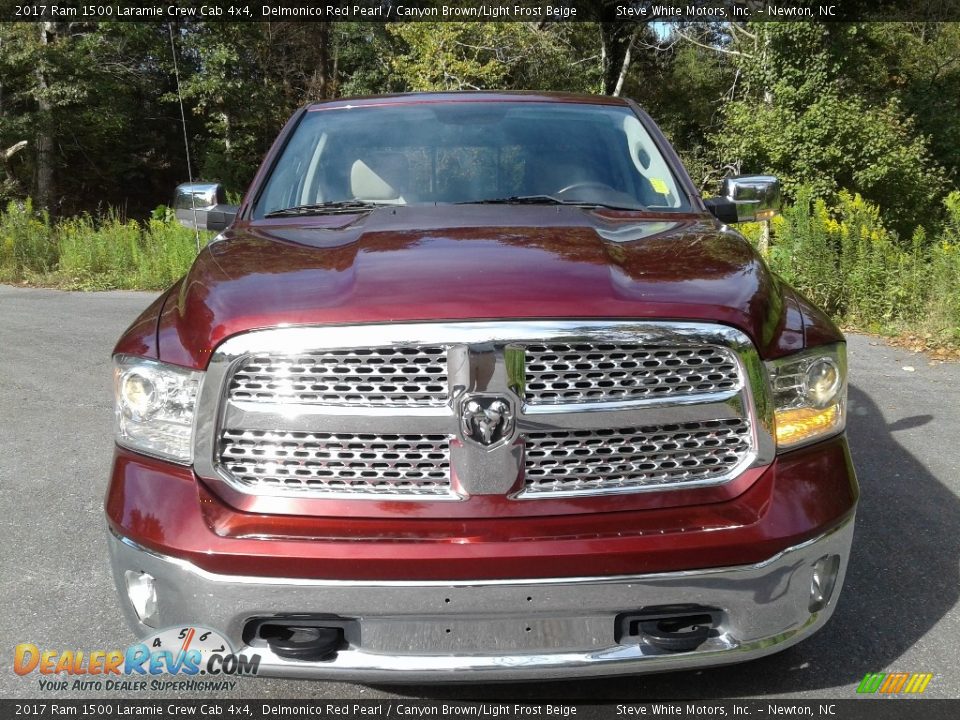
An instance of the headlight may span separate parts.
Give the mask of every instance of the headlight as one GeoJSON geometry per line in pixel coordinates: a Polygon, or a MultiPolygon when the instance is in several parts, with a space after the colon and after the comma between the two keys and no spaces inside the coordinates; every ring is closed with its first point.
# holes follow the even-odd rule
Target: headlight
{"type": "Polygon", "coordinates": [[[125,355],[119,355],[114,357],[115,413],[115,431],[118,444],[137,451],[171,460],[183,464],[191,464],[195,413],[195,408],[203,373],[189,370],[164,363],[125,355]]]}
{"type": "Polygon", "coordinates": [[[816,348],[768,363],[775,407],[776,437],[778,449],[789,449],[842,431],[845,425],[847,388],[845,344],[840,343],[816,348]]]}

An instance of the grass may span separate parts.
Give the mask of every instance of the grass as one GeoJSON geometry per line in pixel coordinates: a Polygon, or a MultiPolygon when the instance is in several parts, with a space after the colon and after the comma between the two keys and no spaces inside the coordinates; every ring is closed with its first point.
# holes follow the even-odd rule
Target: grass
{"type": "MultiPolygon", "coordinates": [[[[123,218],[112,210],[99,217],[84,215],[52,222],[46,214],[35,211],[28,200],[21,204],[10,202],[0,216],[0,281],[53,286],[78,290],[131,289],[164,289],[186,273],[197,253],[195,232],[179,225],[167,208],[158,208],[151,219],[142,223],[123,218]]],[[[209,239],[209,233],[201,233],[201,245],[209,239]]]]}

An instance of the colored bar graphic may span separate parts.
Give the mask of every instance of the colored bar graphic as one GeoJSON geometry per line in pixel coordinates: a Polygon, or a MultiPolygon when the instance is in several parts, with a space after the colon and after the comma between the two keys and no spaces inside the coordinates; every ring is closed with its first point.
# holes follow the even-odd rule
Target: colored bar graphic
{"type": "Polygon", "coordinates": [[[915,673],[907,684],[907,688],[903,692],[914,693],[923,693],[933,676],[931,673],[915,673]]]}
{"type": "Polygon", "coordinates": [[[885,676],[885,673],[867,673],[857,689],[856,693],[875,693],[879,688],[885,676]]]}
{"type": "Polygon", "coordinates": [[[933,673],[913,673],[899,672],[897,673],[867,673],[856,689],[857,693],[869,694],[874,693],[892,694],[905,693],[918,694],[924,692],[933,677],[933,673]]]}
{"type": "Polygon", "coordinates": [[[880,689],[880,693],[896,693],[900,692],[909,677],[909,673],[889,673],[886,678],[880,689]]]}

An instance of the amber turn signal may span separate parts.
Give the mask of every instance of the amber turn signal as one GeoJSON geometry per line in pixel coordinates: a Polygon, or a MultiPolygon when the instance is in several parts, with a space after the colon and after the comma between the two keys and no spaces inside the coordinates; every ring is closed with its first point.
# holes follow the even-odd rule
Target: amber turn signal
{"type": "Polygon", "coordinates": [[[778,410],[775,415],[777,444],[781,447],[800,444],[810,439],[827,434],[840,426],[842,415],[840,405],[835,404],[825,408],[813,408],[809,407],[778,410]]]}

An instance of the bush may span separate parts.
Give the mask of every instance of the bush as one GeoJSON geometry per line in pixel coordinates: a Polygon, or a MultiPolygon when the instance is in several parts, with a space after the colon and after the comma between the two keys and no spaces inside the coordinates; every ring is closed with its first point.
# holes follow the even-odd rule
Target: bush
{"type": "MultiPolygon", "coordinates": [[[[163,288],[170,285],[186,273],[197,254],[196,232],[182,226],[174,219],[155,219],[150,220],[144,229],[140,251],[141,258],[137,266],[139,270],[139,286],[147,288],[163,288]]],[[[201,244],[205,245],[211,235],[201,231],[201,244]]]]}
{"type": "MultiPolygon", "coordinates": [[[[17,281],[38,280],[74,289],[161,289],[170,285],[188,270],[197,253],[195,233],[179,224],[166,208],[158,208],[151,219],[144,224],[124,219],[113,210],[97,218],[87,214],[62,220],[53,226],[45,214],[35,213],[28,199],[22,206],[11,203],[0,215],[0,279],[17,281]]],[[[201,243],[205,244],[210,234],[201,232],[201,243]]]]}
{"type": "Polygon", "coordinates": [[[785,210],[784,215],[776,220],[773,229],[775,239],[771,250],[770,261],[773,268],[790,283],[831,314],[837,314],[842,306],[843,284],[839,266],[840,262],[834,224],[822,199],[812,200],[812,190],[803,187],[798,193],[796,204],[785,210]]]}
{"type": "Polygon", "coordinates": [[[88,214],[61,222],[56,228],[59,241],[60,256],[59,269],[61,275],[70,285],[87,289],[136,287],[134,272],[140,258],[140,226],[135,222],[122,220],[111,212],[97,223],[88,214]]]}
{"type": "Polygon", "coordinates": [[[929,274],[929,300],[927,310],[927,325],[929,330],[937,334],[941,341],[960,342],[960,192],[953,192],[944,201],[947,211],[947,221],[941,233],[932,247],[929,274]]]}
{"type": "Polygon", "coordinates": [[[31,275],[49,273],[54,267],[57,261],[57,247],[53,236],[49,217],[46,212],[34,212],[31,200],[27,199],[22,204],[12,200],[0,214],[0,279],[22,281],[31,275]]]}
{"type": "MultiPolygon", "coordinates": [[[[768,258],[772,268],[791,284],[832,315],[858,327],[876,331],[913,327],[936,335],[943,341],[960,340],[960,193],[952,193],[946,201],[948,221],[932,242],[923,228],[915,229],[908,243],[904,243],[882,222],[880,209],[856,194],[840,191],[835,207],[828,207],[823,199],[813,199],[813,192],[804,187],[797,192],[797,202],[773,222],[774,242],[768,258]]],[[[758,234],[752,227],[747,235],[755,239],[758,234]]]]}

